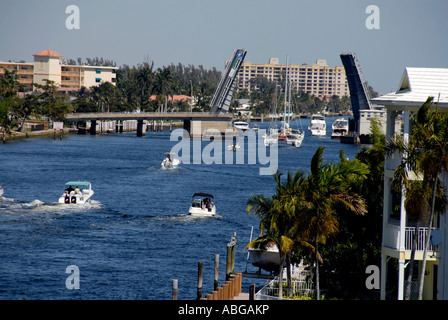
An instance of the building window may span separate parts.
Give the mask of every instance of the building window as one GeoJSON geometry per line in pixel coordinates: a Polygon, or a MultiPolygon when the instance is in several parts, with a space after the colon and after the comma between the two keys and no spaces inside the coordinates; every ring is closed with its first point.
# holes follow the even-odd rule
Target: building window
{"type": "Polygon", "coordinates": [[[95,78],[95,82],[98,83],[102,82],[101,81],[101,78],[95,78]]]}
{"type": "Polygon", "coordinates": [[[102,70],[103,69],[96,69],[96,74],[101,74],[102,70]]]}

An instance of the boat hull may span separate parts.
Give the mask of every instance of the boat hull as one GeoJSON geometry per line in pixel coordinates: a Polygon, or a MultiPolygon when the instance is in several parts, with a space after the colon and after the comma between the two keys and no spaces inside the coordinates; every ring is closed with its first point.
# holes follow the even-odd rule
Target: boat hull
{"type": "Polygon", "coordinates": [[[272,272],[278,272],[280,264],[280,259],[278,250],[265,250],[250,248],[248,249],[251,259],[252,265],[253,265],[267,271],[272,272]]]}
{"type": "Polygon", "coordinates": [[[216,214],[216,209],[214,205],[211,209],[207,209],[207,208],[204,209],[196,207],[190,207],[189,212],[188,214],[192,216],[200,216],[204,217],[217,215],[216,214]]]}
{"type": "Polygon", "coordinates": [[[92,195],[93,197],[94,192],[92,191],[88,193],[83,193],[82,195],[78,194],[64,195],[66,194],[64,194],[59,197],[58,203],[65,204],[84,204],[90,202],[92,195]]]}

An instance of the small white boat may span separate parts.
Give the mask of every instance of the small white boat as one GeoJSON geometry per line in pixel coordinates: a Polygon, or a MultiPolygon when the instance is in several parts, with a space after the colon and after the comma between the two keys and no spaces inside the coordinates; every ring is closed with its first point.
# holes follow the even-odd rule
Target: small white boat
{"type": "Polygon", "coordinates": [[[233,125],[234,128],[239,129],[244,131],[249,129],[249,123],[248,123],[244,121],[235,121],[233,125]]]}
{"type": "Polygon", "coordinates": [[[2,186],[0,186],[0,197],[2,197],[4,193],[4,191],[2,186]]]}
{"type": "Polygon", "coordinates": [[[232,143],[231,145],[228,145],[227,149],[230,151],[238,151],[240,150],[240,146],[238,142],[234,142],[236,143],[232,143]]]}
{"type": "Polygon", "coordinates": [[[59,198],[58,202],[65,204],[83,204],[89,202],[94,193],[91,187],[91,183],[87,181],[70,181],[65,184],[65,192],[59,198]]]}
{"type": "Polygon", "coordinates": [[[272,128],[267,133],[263,135],[264,143],[265,146],[271,146],[276,145],[278,144],[279,136],[278,129],[272,128]]]}
{"type": "Polygon", "coordinates": [[[192,197],[192,201],[189,209],[189,213],[187,214],[194,216],[212,216],[216,215],[216,207],[213,200],[214,198],[212,194],[204,193],[194,193],[192,197]]]}
{"type": "Polygon", "coordinates": [[[165,153],[166,158],[162,161],[161,166],[162,169],[174,169],[178,167],[180,163],[180,160],[175,158],[174,157],[174,153],[170,153],[169,152],[165,153]]]}
{"type": "Polygon", "coordinates": [[[280,264],[280,257],[278,248],[275,244],[271,242],[264,249],[258,248],[247,248],[250,255],[252,265],[253,265],[270,272],[278,272],[280,264]]]}
{"type": "Polygon", "coordinates": [[[290,144],[294,146],[295,147],[300,147],[304,139],[304,133],[299,133],[291,133],[287,134],[285,139],[287,144],[290,144]]]}
{"type": "Polygon", "coordinates": [[[340,119],[335,120],[333,124],[332,125],[332,133],[331,138],[334,139],[341,138],[339,137],[346,136],[348,133],[349,127],[348,120],[343,118],[338,118],[340,119]]]}
{"type": "Polygon", "coordinates": [[[313,136],[325,136],[326,134],[326,125],[325,118],[323,115],[317,114],[313,114],[311,118],[311,122],[309,127],[308,128],[313,136]]]}

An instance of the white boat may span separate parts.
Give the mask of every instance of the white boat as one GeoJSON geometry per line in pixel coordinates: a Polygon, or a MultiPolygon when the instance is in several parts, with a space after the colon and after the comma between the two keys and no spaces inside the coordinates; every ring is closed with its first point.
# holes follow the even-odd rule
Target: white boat
{"type": "Polygon", "coordinates": [[[278,272],[280,264],[280,257],[278,248],[275,244],[271,242],[264,249],[258,248],[248,248],[248,250],[251,260],[252,265],[256,266],[264,270],[271,272],[278,272]]]}
{"type": "Polygon", "coordinates": [[[345,136],[348,134],[349,126],[348,120],[343,118],[338,118],[340,119],[335,120],[332,125],[332,133],[331,138],[334,139],[341,138],[339,137],[345,136]]]}
{"type": "Polygon", "coordinates": [[[228,145],[227,149],[230,151],[238,151],[240,150],[240,146],[238,142],[234,142],[236,143],[232,143],[231,145],[228,145]]]}
{"type": "Polygon", "coordinates": [[[313,114],[311,118],[311,123],[309,127],[308,128],[313,136],[325,136],[326,134],[326,127],[325,118],[323,115],[317,114],[313,114]]]}
{"type": "Polygon", "coordinates": [[[216,207],[213,200],[214,198],[212,194],[204,193],[194,193],[192,197],[192,201],[189,209],[189,213],[187,214],[194,216],[212,216],[216,215],[216,207]]]}
{"type": "Polygon", "coordinates": [[[304,133],[302,132],[293,132],[287,134],[285,140],[287,144],[290,144],[294,146],[295,147],[300,147],[304,139],[304,133]]]}
{"type": "Polygon", "coordinates": [[[249,129],[249,123],[248,123],[244,121],[235,121],[233,125],[234,128],[239,129],[244,131],[249,129]]]}
{"type": "Polygon", "coordinates": [[[0,197],[2,197],[4,193],[4,191],[2,186],[0,186],[0,197]]]}
{"type": "Polygon", "coordinates": [[[166,158],[162,161],[161,166],[162,169],[174,169],[178,167],[180,163],[180,160],[175,158],[174,157],[174,153],[170,153],[169,152],[165,153],[166,158]]]}
{"type": "Polygon", "coordinates": [[[87,181],[68,181],[65,185],[65,192],[59,198],[58,202],[65,204],[83,204],[89,202],[94,193],[91,187],[91,183],[87,181]]]}

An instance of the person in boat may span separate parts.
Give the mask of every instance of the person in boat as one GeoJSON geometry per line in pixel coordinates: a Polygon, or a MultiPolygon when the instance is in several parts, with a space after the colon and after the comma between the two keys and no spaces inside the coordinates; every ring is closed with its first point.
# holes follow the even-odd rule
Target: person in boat
{"type": "Polygon", "coordinates": [[[74,192],[74,190],[71,185],[65,190],[68,192],[69,195],[73,190],[74,192]]]}
{"type": "Polygon", "coordinates": [[[75,194],[80,194],[81,192],[78,186],[77,185],[74,191],[75,191],[75,194]]]}

